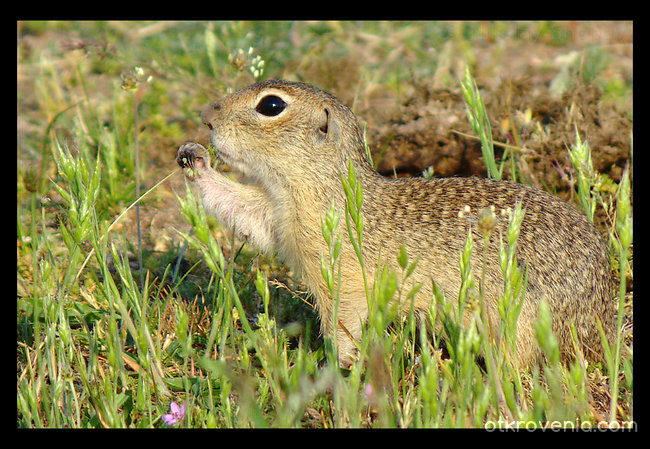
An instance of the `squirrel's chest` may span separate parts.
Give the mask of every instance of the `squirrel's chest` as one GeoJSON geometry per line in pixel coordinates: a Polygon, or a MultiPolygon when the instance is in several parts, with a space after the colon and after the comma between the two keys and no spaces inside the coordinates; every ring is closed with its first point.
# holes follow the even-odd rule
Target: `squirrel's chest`
{"type": "Polygon", "coordinates": [[[293,208],[287,207],[273,210],[273,227],[276,246],[278,256],[294,268],[301,271],[305,265],[320,263],[320,255],[325,247],[320,221],[320,215],[315,211],[308,209],[297,210],[293,208]]]}

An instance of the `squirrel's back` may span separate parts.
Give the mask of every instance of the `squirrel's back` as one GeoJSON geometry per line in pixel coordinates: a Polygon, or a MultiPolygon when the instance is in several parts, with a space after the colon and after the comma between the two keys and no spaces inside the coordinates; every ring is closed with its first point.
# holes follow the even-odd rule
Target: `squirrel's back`
{"type": "Polygon", "coordinates": [[[612,283],[607,244],[598,229],[583,214],[566,202],[546,192],[517,183],[472,177],[453,177],[432,179],[416,178],[382,179],[375,188],[364,191],[367,204],[364,229],[370,252],[395,253],[402,242],[410,256],[419,258],[419,272],[431,271],[431,277],[451,297],[457,294],[460,283],[459,257],[471,228],[473,235],[473,251],[472,256],[475,280],[480,283],[482,270],[486,269],[482,289],[494,301],[502,294],[503,280],[499,263],[499,247],[505,240],[509,215],[519,202],[524,212],[517,244],[517,260],[520,268],[526,271],[526,289],[522,323],[535,319],[540,300],[547,300],[554,317],[553,328],[558,337],[561,352],[567,356],[574,353],[569,326],[574,324],[586,352],[591,352],[598,359],[602,359],[600,337],[596,324],[596,316],[611,337],[615,309],[612,296],[612,283]],[[479,213],[484,209],[493,216],[487,225],[479,222],[479,213]],[[484,234],[489,232],[490,242],[485,246],[484,234]]]}

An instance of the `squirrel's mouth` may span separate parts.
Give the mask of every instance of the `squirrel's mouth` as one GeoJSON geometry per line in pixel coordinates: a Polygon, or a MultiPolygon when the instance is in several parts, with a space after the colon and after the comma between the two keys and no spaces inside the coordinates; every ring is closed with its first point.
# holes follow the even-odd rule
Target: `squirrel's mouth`
{"type": "Polygon", "coordinates": [[[210,140],[215,151],[215,155],[224,163],[230,165],[234,162],[236,162],[233,156],[233,151],[229,147],[226,142],[216,136],[212,132],[210,140]]]}
{"type": "Polygon", "coordinates": [[[215,156],[223,163],[243,174],[246,175],[248,171],[248,166],[238,155],[242,153],[235,149],[224,140],[212,134],[211,138],[211,142],[215,152],[215,156]]]}

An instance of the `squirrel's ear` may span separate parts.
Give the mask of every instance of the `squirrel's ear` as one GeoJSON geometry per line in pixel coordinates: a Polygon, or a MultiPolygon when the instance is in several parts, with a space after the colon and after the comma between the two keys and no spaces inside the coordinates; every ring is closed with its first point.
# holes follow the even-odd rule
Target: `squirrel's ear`
{"type": "Polygon", "coordinates": [[[330,110],[326,107],[323,107],[320,112],[320,115],[318,123],[318,132],[322,138],[329,140],[337,138],[339,129],[330,110]]]}

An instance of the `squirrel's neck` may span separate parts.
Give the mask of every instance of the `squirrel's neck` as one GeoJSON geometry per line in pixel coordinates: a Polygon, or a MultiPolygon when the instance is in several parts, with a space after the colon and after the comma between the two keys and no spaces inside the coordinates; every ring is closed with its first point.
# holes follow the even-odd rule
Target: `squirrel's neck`
{"type": "MultiPolygon", "coordinates": [[[[340,214],[339,231],[345,230],[345,216],[346,198],[343,186],[343,179],[348,180],[348,172],[349,162],[344,165],[339,163],[337,167],[345,166],[345,169],[328,170],[320,168],[318,174],[314,173],[311,180],[299,179],[291,180],[282,186],[276,186],[269,192],[274,206],[278,254],[293,268],[304,276],[309,276],[305,271],[308,261],[319,261],[321,255],[327,255],[327,248],[322,232],[322,220],[333,204],[340,214]]],[[[382,176],[374,170],[368,162],[355,160],[353,164],[354,171],[363,191],[370,192],[377,183],[381,182],[382,176]]],[[[320,277],[320,269],[316,275],[320,277]]]]}

